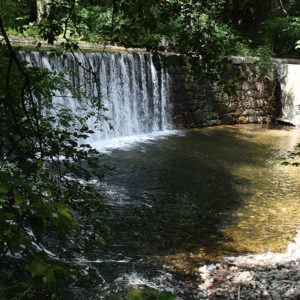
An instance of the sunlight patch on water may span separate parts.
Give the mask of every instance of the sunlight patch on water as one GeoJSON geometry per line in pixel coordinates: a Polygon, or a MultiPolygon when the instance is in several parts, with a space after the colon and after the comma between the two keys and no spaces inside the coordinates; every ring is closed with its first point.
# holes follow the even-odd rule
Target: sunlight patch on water
{"type": "MultiPolygon", "coordinates": [[[[236,126],[228,128],[205,128],[196,130],[212,136],[213,139],[219,138],[229,131],[238,138],[238,143],[234,140],[230,140],[230,136],[226,137],[226,143],[232,143],[232,149],[226,153],[226,147],[222,150],[227,159],[222,161],[215,160],[219,164],[225,166],[233,180],[233,187],[240,200],[241,205],[223,212],[223,218],[218,221],[218,234],[212,234],[204,244],[197,247],[197,240],[192,240],[188,243],[182,244],[183,251],[161,257],[161,262],[165,264],[167,270],[192,274],[196,270],[195,266],[211,261],[215,262],[228,255],[237,255],[249,253],[257,254],[266,252],[281,253],[285,252],[300,228],[299,192],[300,184],[300,169],[292,166],[282,166],[278,158],[300,142],[299,130],[286,128],[265,128],[253,125],[248,126],[236,126]],[[251,143],[258,146],[251,148],[251,143]]],[[[211,154],[211,156],[218,151],[217,146],[211,154]]]]}

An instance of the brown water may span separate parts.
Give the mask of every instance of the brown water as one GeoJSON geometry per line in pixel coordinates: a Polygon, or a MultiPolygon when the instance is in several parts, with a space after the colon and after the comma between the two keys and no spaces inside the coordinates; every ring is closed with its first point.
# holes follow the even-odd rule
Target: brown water
{"type": "Polygon", "coordinates": [[[225,126],[186,131],[180,134],[136,144],[126,149],[116,149],[105,155],[104,159],[107,164],[117,167],[114,172],[106,176],[105,181],[99,184],[99,189],[108,197],[110,205],[110,217],[105,217],[111,228],[111,234],[107,240],[108,250],[77,249],[79,242],[69,249],[78,264],[81,274],[70,290],[66,290],[68,297],[75,299],[97,299],[106,298],[124,291],[134,284],[148,284],[156,287],[171,288],[185,299],[196,299],[195,288],[199,282],[197,271],[201,264],[219,261],[223,255],[236,255],[246,253],[259,253],[267,251],[285,251],[300,227],[300,168],[280,165],[278,158],[300,141],[299,129],[253,125],[225,126]]]}
{"type": "MultiPolygon", "coordinates": [[[[263,127],[255,125],[246,126],[227,126],[215,128],[208,128],[197,130],[195,134],[207,134],[211,136],[221,135],[224,143],[217,151],[219,156],[223,156],[222,163],[234,181],[243,183],[235,187],[240,203],[237,207],[221,213],[222,217],[218,226],[219,230],[210,236],[204,247],[200,247],[195,251],[178,253],[174,255],[167,255],[162,259],[169,263],[169,269],[190,272],[194,272],[203,261],[219,261],[222,255],[231,255],[249,253],[259,253],[268,251],[279,252],[284,252],[295,236],[296,230],[300,228],[300,168],[282,166],[276,159],[287,150],[291,150],[299,140],[299,130],[275,127],[263,127]],[[239,142],[234,140],[238,136],[239,142]],[[229,138],[226,144],[225,137],[229,138]],[[236,143],[242,146],[237,148],[236,143]]],[[[186,244],[186,250],[193,248],[193,244],[186,244]]]]}

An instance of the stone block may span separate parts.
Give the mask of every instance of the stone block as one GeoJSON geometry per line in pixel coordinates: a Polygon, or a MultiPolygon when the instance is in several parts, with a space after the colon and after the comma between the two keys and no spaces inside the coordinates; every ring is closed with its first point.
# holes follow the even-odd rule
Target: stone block
{"type": "Polygon", "coordinates": [[[257,107],[257,103],[255,99],[251,97],[249,99],[249,108],[256,108],[257,107]]]}
{"type": "Polygon", "coordinates": [[[218,113],[217,112],[213,112],[211,115],[211,116],[213,119],[217,119],[218,117],[218,113]]]}
{"type": "Polygon", "coordinates": [[[192,113],[186,112],[184,118],[185,116],[184,120],[185,118],[185,123],[188,124],[192,124],[194,122],[194,118],[192,113]]]}
{"type": "Polygon", "coordinates": [[[249,109],[245,109],[242,114],[244,116],[246,116],[250,114],[250,110],[249,109]]]}
{"type": "Polygon", "coordinates": [[[217,120],[208,120],[207,122],[208,126],[216,126],[217,124],[217,120]]]}
{"type": "Polygon", "coordinates": [[[249,116],[248,118],[248,122],[253,123],[257,123],[257,117],[255,116],[249,116]]]}
{"type": "Polygon", "coordinates": [[[255,109],[249,109],[249,115],[253,116],[257,114],[256,113],[255,109]]]}
{"type": "Polygon", "coordinates": [[[258,90],[261,94],[264,90],[264,84],[260,82],[256,82],[256,86],[257,92],[258,90]]]}
{"type": "Polygon", "coordinates": [[[256,101],[257,103],[257,107],[261,108],[265,105],[264,104],[263,100],[258,100],[256,101]]]}
{"type": "Polygon", "coordinates": [[[183,123],[183,119],[182,115],[177,115],[176,117],[175,115],[174,121],[175,125],[178,125],[183,123]]]}
{"type": "Polygon", "coordinates": [[[275,71],[270,71],[267,75],[263,82],[257,78],[257,66],[250,61],[240,64],[230,65],[231,70],[240,72],[244,76],[245,80],[241,82],[235,94],[229,97],[225,94],[223,89],[215,84],[209,84],[205,82],[200,83],[196,81],[196,77],[191,72],[191,68],[183,67],[172,69],[172,74],[174,89],[173,91],[174,99],[175,124],[185,124],[191,126],[209,126],[221,124],[244,123],[250,122],[252,123],[269,122],[270,118],[275,110],[275,96],[272,98],[274,90],[275,71]],[[177,72],[178,76],[173,76],[177,72]]]}
{"type": "Polygon", "coordinates": [[[229,106],[230,111],[236,111],[238,109],[238,105],[235,103],[231,103],[229,106]]]}
{"type": "Polygon", "coordinates": [[[221,121],[222,124],[227,125],[233,124],[234,120],[233,116],[229,114],[225,114],[227,115],[222,116],[221,121]]]}
{"type": "Polygon", "coordinates": [[[228,108],[226,105],[222,104],[221,104],[218,109],[218,110],[220,113],[224,113],[227,112],[228,108]]]}
{"type": "Polygon", "coordinates": [[[247,96],[249,97],[253,97],[255,93],[255,92],[252,88],[250,91],[249,89],[246,93],[247,96]]]}
{"type": "Polygon", "coordinates": [[[250,83],[248,81],[244,81],[242,84],[242,89],[245,90],[249,90],[250,88],[250,83]]]}
{"type": "Polygon", "coordinates": [[[234,112],[234,117],[240,117],[242,114],[243,113],[239,110],[238,110],[234,112]]]}
{"type": "Polygon", "coordinates": [[[259,110],[259,115],[262,116],[266,115],[265,114],[265,111],[262,109],[259,110]]]}
{"type": "Polygon", "coordinates": [[[242,123],[243,124],[247,123],[247,118],[244,116],[242,116],[238,118],[238,123],[242,123]]]}

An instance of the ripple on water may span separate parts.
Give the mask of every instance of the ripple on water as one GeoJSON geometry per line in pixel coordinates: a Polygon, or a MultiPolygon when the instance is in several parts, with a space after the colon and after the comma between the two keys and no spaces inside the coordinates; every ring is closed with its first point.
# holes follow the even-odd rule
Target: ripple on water
{"type": "Polygon", "coordinates": [[[126,286],[159,282],[159,271],[172,274],[172,280],[167,280],[162,284],[166,287],[175,287],[176,292],[189,291],[188,285],[196,286],[199,266],[204,263],[219,261],[224,255],[229,256],[247,253],[259,253],[271,250],[275,252],[285,252],[300,226],[300,169],[280,165],[277,158],[293,147],[300,139],[299,131],[294,129],[253,125],[245,126],[224,126],[188,131],[183,135],[173,135],[148,141],[133,142],[130,147],[110,149],[103,157],[106,164],[117,167],[115,171],[105,177],[99,188],[109,200],[110,214],[107,218],[111,228],[111,234],[107,241],[109,247],[105,253],[101,250],[86,251],[80,258],[98,270],[105,281],[100,290],[106,295],[117,293],[126,290],[126,286]],[[127,263],[117,263],[120,257],[126,257],[127,263]],[[101,263],[97,263],[100,257],[101,263]]]}

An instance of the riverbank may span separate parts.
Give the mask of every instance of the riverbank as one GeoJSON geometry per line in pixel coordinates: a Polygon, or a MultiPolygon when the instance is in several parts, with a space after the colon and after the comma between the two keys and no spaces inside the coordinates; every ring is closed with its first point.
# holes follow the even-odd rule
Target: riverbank
{"type": "Polygon", "coordinates": [[[215,265],[205,265],[199,268],[200,275],[203,281],[199,288],[199,298],[202,299],[300,299],[300,233],[299,231],[294,243],[290,244],[286,253],[274,253],[270,252],[257,255],[249,255],[234,257],[225,257],[223,262],[215,265]]]}
{"type": "MultiPolygon", "coordinates": [[[[12,45],[16,47],[21,47],[22,50],[36,50],[38,46],[42,50],[50,50],[65,51],[61,44],[66,42],[65,40],[59,39],[52,44],[48,44],[48,42],[40,39],[28,38],[14,36],[10,36],[9,38],[12,45]]],[[[87,42],[81,41],[75,41],[75,42],[83,52],[104,52],[115,53],[113,52],[122,53],[133,53],[149,54],[151,53],[144,48],[134,48],[130,47],[126,48],[121,46],[109,45],[104,43],[102,44],[95,44],[87,42]]],[[[0,38],[2,38],[1,33],[0,38]]],[[[78,51],[73,51],[76,52],[78,51]]]]}

